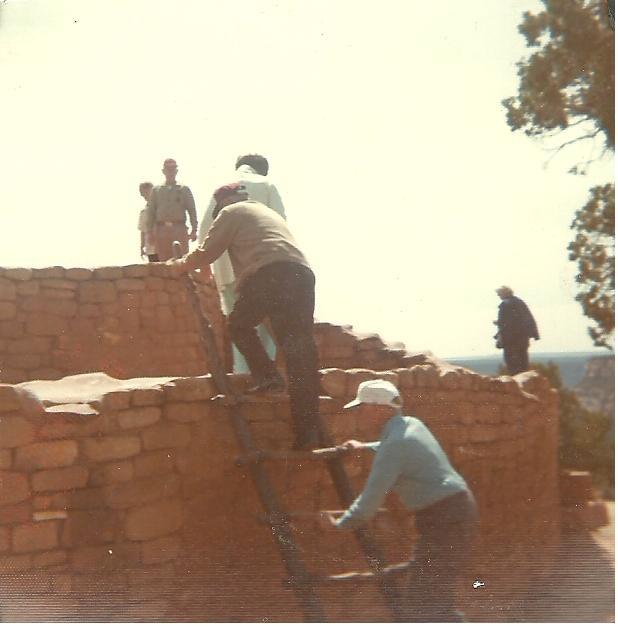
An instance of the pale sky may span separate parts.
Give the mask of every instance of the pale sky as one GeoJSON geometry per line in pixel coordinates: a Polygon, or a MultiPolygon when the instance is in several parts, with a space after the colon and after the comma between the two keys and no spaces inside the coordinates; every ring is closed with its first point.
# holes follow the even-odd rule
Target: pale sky
{"type": "Polygon", "coordinates": [[[236,155],[256,151],[269,157],[272,179],[281,191],[292,230],[318,276],[316,317],[405,342],[409,349],[429,349],[441,357],[491,354],[498,301],[494,288],[507,283],[530,305],[543,337],[533,352],[592,350],[580,305],[574,301],[576,267],[566,259],[573,212],[585,203],[589,187],[613,179],[613,157],[594,165],[585,177],[566,174],[571,164],[590,156],[590,145],[565,150],[548,164],[550,145],[510,132],[500,100],[517,92],[516,63],[527,51],[517,28],[523,12],[540,7],[536,0],[380,0],[8,0],[0,6],[0,102],[3,116],[0,189],[0,265],[33,267],[122,265],[140,262],[137,217],[143,203],[136,188],[141,180],[161,181],[162,159],[173,156],[180,164],[179,180],[192,188],[201,218],[214,188],[231,180],[236,155]]]}

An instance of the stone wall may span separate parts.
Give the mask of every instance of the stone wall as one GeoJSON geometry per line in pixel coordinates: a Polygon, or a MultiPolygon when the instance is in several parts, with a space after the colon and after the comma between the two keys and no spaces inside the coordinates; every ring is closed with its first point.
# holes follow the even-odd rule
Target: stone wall
{"type": "MultiPolygon", "coordinates": [[[[170,269],[162,264],[143,264],[121,267],[88,269],[55,267],[39,269],[9,268],[0,269],[0,382],[12,383],[42,379],[56,379],[72,374],[101,371],[120,378],[163,375],[199,375],[208,371],[207,364],[199,339],[196,319],[184,282],[171,278],[170,269]]],[[[223,320],[213,279],[201,282],[202,303],[223,346],[225,335],[223,320]]]]}
{"type": "MultiPolygon", "coordinates": [[[[10,621],[69,619],[112,621],[158,620],[193,621],[295,621],[303,618],[293,593],[283,588],[284,571],[269,528],[259,521],[260,506],[246,469],[234,463],[238,451],[229,419],[229,408],[216,399],[211,377],[165,378],[120,381],[83,375],[46,385],[0,386],[0,573],[4,619],[10,621]]],[[[354,395],[359,382],[379,376],[389,378],[401,388],[407,409],[425,420],[476,494],[481,509],[482,537],[474,567],[461,585],[462,603],[473,619],[505,619],[550,561],[559,531],[557,472],[557,411],[555,394],[544,379],[529,373],[514,378],[490,378],[440,364],[424,364],[381,372],[358,369],[324,369],[321,409],[337,443],[349,438],[376,439],[372,414],[345,414],[340,407],[354,395]],[[471,587],[475,579],[484,586],[471,587]]],[[[323,463],[272,461],[265,464],[288,511],[303,512],[340,508],[323,463]]],[[[335,573],[364,568],[353,538],[338,532],[322,532],[310,518],[295,523],[301,555],[312,572],[335,573]]],[[[292,442],[287,396],[260,397],[243,405],[260,448],[287,449],[292,442]]],[[[340,589],[324,591],[326,608],[333,621],[389,620],[375,586],[338,585],[340,589]]],[[[379,515],[373,527],[391,562],[407,560],[414,536],[413,520],[392,497],[386,502],[393,515],[379,515]]],[[[371,463],[370,454],[346,457],[346,465],[356,489],[360,489],[371,463]]],[[[246,377],[234,376],[234,386],[246,386],[246,377]]]]}

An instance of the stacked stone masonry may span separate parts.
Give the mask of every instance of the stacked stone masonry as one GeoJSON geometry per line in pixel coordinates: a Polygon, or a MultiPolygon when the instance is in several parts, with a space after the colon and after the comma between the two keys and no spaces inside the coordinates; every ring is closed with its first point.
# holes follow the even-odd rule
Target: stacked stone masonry
{"type": "MultiPolygon", "coordinates": [[[[292,592],[282,585],[285,574],[269,528],[259,520],[261,508],[246,468],[234,464],[239,452],[230,422],[229,409],[217,395],[200,346],[197,321],[182,283],[172,279],[163,264],[100,269],[5,269],[0,271],[0,360],[0,462],[0,612],[6,621],[81,620],[120,621],[301,621],[302,612],[292,592]]],[[[378,335],[356,335],[351,327],[317,323],[314,330],[321,355],[322,413],[337,443],[350,438],[373,441],[377,436],[372,413],[350,414],[341,410],[362,381],[383,376],[400,386],[407,410],[425,420],[478,497],[481,513],[481,538],[474,563],[460,590],[462,606],[475,621],[506,619],[551,563],[559,535],[557,399],[546,380],[533,373],[491,379],[438,360],[429,353],[409,353],[402,345],[388,346],[378,335]]],[[[265,464],[287,511],[300,512],[341,509],[325,466],[316,462],[272,461],[265,464]]],[[[324,531],[309,518],[294,523],[302,557],[311,572],[326,574],[366,569],[352,536],[324,531]]],[[[292,442],[288,397],[280,395],[260,397],[243,405],[259,448],[287,450],[292,442]]],[[[376,587],[344,585],[323,592],[328,616],[334,621],[389,621],[389,616],[376,587]]],[[[391,495],[385,505],[390,514],[378,515],[372,526],[391,563],[408,560],[415,534],[413,519],[391,495]]],[[[201,307],[208,313],[221,346],[228,343],[213,281],[200,281],[201,307]]],[[[348,456],[345,463],[355,489],[360,491],[371,464],[370,453],[348,456]]],[[[231,382],[240,391],[249,384],[248,376],[234,375],[231,382]]]]}
{"type": "MultiPolygon", "coordinates": [[[[94,398],[86,392],[82,403],[59,403],[50,386],[44,412],[24,403],[28,386],[0,386],[0,567],[5,613],[17,620],[34,607],[35,619],[50,619],[49,608],[66,616],[106,620],[159,619],[244,620],[298,620],[303,617],[292,593],[283,589],[284,572],[269,529],[258,521],[260,507],[246,469],[234,465],[238,452],[226,405],[217,400],[210,376],[191,378],[159,378],[122,381],[106,379],[107,391],[94,398]]],[[[468,612],[479,620],[504,612],[527,588],[545,560],[548,565],[559,533],[558,510],[555,396],[542,378],[489,378],[462,371],[419,365],[387,371],[326,369],[322,373],[322,411],[336,440],[375,437],[371,414],[347,415],[340,410],[362,381],[378,376],[390,379],[401,388],[407,407],[427,422],[478,496],[482,519],[482,548],[461,592],[468,612]],[[471,593],[471,581],[480,578],[487,584],[471,593]]],[[[267,467],[285,506],[294,512],[341,508],[323,464],[271,461],[267,467]]],[[[342,533],[324,533],[309,520],[296,525],[303,558],[312,572],[328,573],[364,569],[358,550],[342,533]]],[[[260,448],[287,449],[292,440],[286,395],[261,398],[243,405],[260,448]]],[[[377,590],[341,585],[346,593],[325,591],[326,608],[334,621],[389,620],[377,590]]],[[[408,559],[414,533],[412,521],[394,498],[386,502],[393,515],[378,515],[374,528],[392,563],[408,559]]],[[[360,489],[371,462],[370,455],[350,456],[345,461],[356,489],[360,489]]],[[[56,385],[74,384],[87,390],[79,376],[56,385]]],[[[247,378],[234,376],[235,385],[242,389],[247,378]]]]}
{"type": "MultiPolygon", "coordinates": [[[[207,362],[200,344],[197,322],[184,284],[172,278],[170,269],[163,264],[142,264],[129,266],[90,269],[53,267],[40,269],[8,268],[0,269],[0,382],[14,383],[39,379],[56,379],[72,374],[101,371],[121,378],[156,375],[198,375],[207,371],[207,362]]],[[[213,279],[199,282],[204,308],[223,346],[225,335],[223,320],[213,279]]]]}

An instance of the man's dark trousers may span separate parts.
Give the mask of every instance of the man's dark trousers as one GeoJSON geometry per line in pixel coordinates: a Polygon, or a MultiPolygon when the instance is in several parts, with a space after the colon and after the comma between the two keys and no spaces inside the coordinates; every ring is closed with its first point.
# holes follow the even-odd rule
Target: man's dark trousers
{"type": "Polygon", "coordinates": [[[319,411],[319,368],[318,354],[313,335],[313,319],[315,300],[315,277],[310,269],[300,264],[289,262],[276,262],[261,268],[242,283],[237,301],[228,321],[231,339],[245,358],[253,377],[258,383],[277,374],[276,366],[269,358],[256,332],[256,328],[267,316],[270,320],[275,339],[283,352],[286,362],[291,412],[297,443],[302,444],[317,437],[316,419],[319,411]]]}
{"type": "Polygon", "coordinates": [[[525,338],[516,340],[504,345],[503,351],[505,364],[508,372],[511,376],[529,370],[529,360],[528,356],[529,340],[525,338]]]}
{"type": "Polygon", "coordinates": [[[478,531],[478,511],[476,502],[470,491],[463,491],[440,501],[416,513],[415,524],[418,534],[418,539],[415,547],[408,602],[408,621],[417,622],[459,622],[464,620],[463,614],[456,610],[455,594],[458,577],[464,574],[468,566],[478,531]]]}

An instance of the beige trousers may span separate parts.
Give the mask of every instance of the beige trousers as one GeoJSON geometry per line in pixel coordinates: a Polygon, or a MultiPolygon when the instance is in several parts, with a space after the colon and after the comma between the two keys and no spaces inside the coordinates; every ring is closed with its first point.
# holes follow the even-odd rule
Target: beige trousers
{"type": "Polygon", "coordinates": [[[174,258],[173,244],[174,240],[180,242],[182,255],[188,254],[188,242],[189,242],[187,229],[184,223],[176,222],[178,223],[156,223],[154,230],[154,242],[157,254],[161,262],[174,258]]]}

